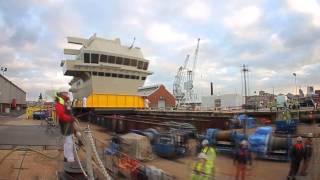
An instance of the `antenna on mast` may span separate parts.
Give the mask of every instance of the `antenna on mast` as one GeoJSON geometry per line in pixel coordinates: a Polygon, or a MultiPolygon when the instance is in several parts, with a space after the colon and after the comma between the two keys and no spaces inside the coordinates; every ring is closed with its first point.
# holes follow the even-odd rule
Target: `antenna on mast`
{"type": "Polygon", "coordinates": [[[134,45],[136,38],[134,36],[132,44],[130,45],[129,49],[132,49],[134,45]]]}

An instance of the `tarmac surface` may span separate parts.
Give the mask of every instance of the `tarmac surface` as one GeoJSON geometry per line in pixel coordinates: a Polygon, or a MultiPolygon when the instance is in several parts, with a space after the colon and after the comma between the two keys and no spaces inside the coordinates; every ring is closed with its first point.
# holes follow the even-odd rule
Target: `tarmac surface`
{"type": "MultiPolygon", "coordinates": [[[[52,158],[46,157],[34,151],[20,150],[16,151],[8,150],[0,150],[0,180],[9,180],[13,179],[28,180],[47,180],[56,179],[56,171],[63,169],[63,155],[62,148],[53,150],[44,150],[44,148],[40,146],[33,147],[41,151],[42,153],[52,158]],[[11,151],[12,153],[8,155],[11,151]]],[[[248,168],[246,179],[249,180],[285,180],[289,170],[289,163],[283,162],[278,162],[259,160],[254,160],[252,166],[248,168]]],[[[191,171],[191,167],[195,156],[187,156],[187,157],[170,160],[157,157],[154,161],[144,162],[147,165],[151,165],[161,169],[181,180],[190,179],[191,171]]],[[[215,179],[218,180],[231,180],[235,179],[235,168],[231,157],[219,154],[218,153],[216,162],[215,179]]],[[[1,126],[5,127],[9,126],[17,129],[11,129],[12,132],[22,133],[21,126],[41,126],[41,121],[35,120],[26,120],[23,115],[19,117],[0,117],[0,133],[2,133],[1,126]]],[[[309,173],[307,177],[298,176],[296,180],[319,180],[320,178],[319,166],[320,158],[320,146],[319,139],[314,139],[314,155],[309,169],[309,173]]],[[[108,133],[101,127],[93,125],[89,125],[93,131],[97,141],[98,150],[103,150],[110,139],[110,133],[108,133]]],[[[301,125],[299,128],[299,132],[310,132],[319,133],[319,127],[316,125],[301,125]]],[[[81,127],[86,127],[89,123],[81,123],[81,127]]],[[[0,145],[4,138],[7,138],[0,135],[0,145]]],[[[80,153],[80,158],[84,155],[80,153]]]]}

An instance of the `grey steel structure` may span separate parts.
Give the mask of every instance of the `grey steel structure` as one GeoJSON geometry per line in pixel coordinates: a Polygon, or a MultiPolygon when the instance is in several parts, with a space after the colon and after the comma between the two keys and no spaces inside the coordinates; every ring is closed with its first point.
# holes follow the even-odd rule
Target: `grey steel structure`
{"type": "Polygon", "coordinates": [[[15,101],[18,109],[22,109],[22,108],[26,107],[26,92],[19,87],[11,81],[2,75],[0,73],[0,112],[4,112],[6,108],[11,108],[12,103],[15,101]]]}

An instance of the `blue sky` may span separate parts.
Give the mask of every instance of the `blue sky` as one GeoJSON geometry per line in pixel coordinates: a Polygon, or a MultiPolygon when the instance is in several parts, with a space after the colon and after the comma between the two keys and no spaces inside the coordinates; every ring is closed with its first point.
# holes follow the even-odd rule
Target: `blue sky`
{"type": "Polygon", "coordinates": [[[184,61],[186,54],[193,54],[197,38],[201,38],[199,55],[196,74],[196,84],[198,93],[205,95],[209,94],[209,83],[214,82],[214,91],[219,94],[241,92],[241,81],[240,66],[248,63],[250,70],[250,91],[266,90],[270,92],[275,88],[276,93],[285,92],[294,92],[294,81],[293,72],[297,73],[297,84],[305,89],[308,84],[320,89],[320,80],[319,76],[320,68],[320,0],[243,0],[239,1],[197,0],[156,1],[150,0],[129,0],[99,1],[89,0],[85,1],[75,0],[13,0],[11,1],[0,1],[0,65],[8,68],[7,76],[28,92],[28,99],[34,99],[42,92],[55,89],[68,89],[69,77],[64,77],[59,66],[61,60],[65,58],[63,54],[63,48],[67,46],[66,37],[73,36],[88,37],[95,33],[99,36],[111,39],[120,38],[123,44],[129,45],[136,36],[136,46],[141,47],[145,57],[151,61],[149,69],[155,73],[147,78],[147,84],[164,83],[170,91],[174,76],[178,68],[184,61]]]}

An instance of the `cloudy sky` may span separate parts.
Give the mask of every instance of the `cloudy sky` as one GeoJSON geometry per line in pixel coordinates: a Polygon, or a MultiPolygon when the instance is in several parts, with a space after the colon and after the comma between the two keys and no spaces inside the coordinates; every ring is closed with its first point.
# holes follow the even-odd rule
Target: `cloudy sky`
{"type": "Polygon", "coordinates": [[[66,58],[63,54],[63,48],[67,45],[66,36],[90,37],[95,32],[98,36],[113,39],[119,37],[123,44],[129,45],[136,36],[136,46],[141,47],[145,57],[150,60],[150,70],[155,73],[147,78],[147,84],[164,83],[171,91],[173,79],[178,67],[183,64],[186,54],[193,54],[196,44],[197,38],[201,38],[199,56],[197,66],[196,81],[197,91],[202,95],[209,94],[209,83],[213,81],[215,94],[241,92],[241,77],[240,68],[241,64],[248,64],[250,71],[249,76],[250,92],[263,89],[272,93],[272,86],[278,92],[294,92],[294,79],[293,72],[297,73],[297,84],[303,88],[310,84],[320,89],[320,0],[243,0],[239,1],[199,0],[160,0],[109,0],[99,1],[89,0],[85,1],[75,0],[0,0],[0,65],[8,68],[6,76],[27,91],[29,100],[36,98],[42,92],[53,89],[68,89],[68,82],[71,77],[64,77],[59,66],[61,59],[66,58]]]}

